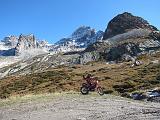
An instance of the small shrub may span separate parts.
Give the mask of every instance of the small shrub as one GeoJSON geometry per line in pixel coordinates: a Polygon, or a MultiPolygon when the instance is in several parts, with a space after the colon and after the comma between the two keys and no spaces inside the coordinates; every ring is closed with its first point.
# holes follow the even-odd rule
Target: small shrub
{"type": "Polygon", "coordinates": [[[77,69],[77,67],[76,66],[72,66],[73,69],[77,69]]]}
{"type": "Polygon", "coordinates": [[[97,71],[105,71],[107,69],[103,68],[101,68],[97,71]]]}
{"type": "Polygon", "coordinates": [[[113,93],[113,90],[104,90],[105,95],[106,94],[110,94],[113,93]]]}
{"type": "Polygon", "coordinates": [[[142,85],[137,86],[138,89],[149,89],[151,86],[152,85],[148,82],[144,83],[140,84],[142,85]]]}
{"type": "Polygon", "coordinates": [[[105,79],[107,80],[108,79],[112,79],[110,77],[106,76],[105,79]]]}
{"type": "Polygon", "coordinates": [[[121,96],[122,97],[131,98],[130,94],[125,92],[126,93],[122,93],[121,96]]]}
{"type": "Polygon", "coordinates": [[[11,93],[11,91],[7,88],[3,88],[1,92],[0,97],[1,99],[5,99],[9,97],[11,93]]]}
{"type": "Polygon", "coordinates": [[[0,95],[0,99],[5,99],[9,97],[11,95],[7,93],[4,93],[0,95]]]}
{"type": "Polygon", "coordinates": [[[148,82],[153,85],[160,84],[160,81],[156,80],[152,80],[148,82]]]}
{"type": "Polygon", "coordinates": [[[48,92],[50,93],[54,93],[56,91],[55,88],[52,88],[51,90],[50,88],[48,92]]]}
{"type": "Polygon", "coordinates": [[[156,78],[157,81],[160,81],[160,73],[159,73],[156,78]]]}
{"type": "Polygon", "coordinates": [[[120,93],[128,92],[129,91],[133,91],[134,89],[134,85],[128,82],[124,83],[122,83],[115,85],[113,85],[113,88],[120,93]]]}

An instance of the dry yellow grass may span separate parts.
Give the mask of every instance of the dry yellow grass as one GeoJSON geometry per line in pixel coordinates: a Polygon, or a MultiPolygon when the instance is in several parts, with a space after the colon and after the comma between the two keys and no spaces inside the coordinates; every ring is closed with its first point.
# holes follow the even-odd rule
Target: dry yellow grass
{"type": "Polygon", "coordinates": [[[155,54],[157,55],[149,56],[142,56],[138,58],[143,61],[144,65],[134,67],[130,67],[131,63],[123,62],[125,63],[113,64],[107,64],[103,62],[93,62],[89,63],[86,65],[76,65],[68,67],[69,66],[62,66],[55,68],[50,69],[41,73],[34,73],[29,75],[21,76],[13,76],[5,78],[0,81],[0,98],[7,98],[11,96],[21,95],[23,96],[29,94],[37,94],[50,93],[66,91],[79,91],[82,82],[84,82],[82,79],[83,74],[87,73],[91,73],[99,79],[102,86],[103,87],[107,90],[111,90],[116,94],[120,92],[131,92],[135,90],[143,90],[152,88],[156,87],[160,87],[160,64],[153,64],[149,62],[152,60],[159,59],[160,53],[155,54]]]}

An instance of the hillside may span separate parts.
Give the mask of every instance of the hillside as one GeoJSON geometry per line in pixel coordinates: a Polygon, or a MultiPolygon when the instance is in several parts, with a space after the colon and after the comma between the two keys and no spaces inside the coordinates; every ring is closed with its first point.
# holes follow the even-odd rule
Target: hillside
{"type": "Polygon", "coordinates": [[[84,82],[82,79],[82,75],[86,73],[91,73],[99,79],[102,86],[105,88],[106,92],[113,92],[113,94],[117,94],[121,95],[121,94],[126,92],[128,93],[132,92],[136,90],[141,91],[153,88],[160,86],[160,62],[154,62],[155,60],[160,61],[160,53],[150,56],[140,56],[139,58],[142,62],[143,60],[143,65],[135,67],[131,67],[131,62],[127,62],[115,64],[108,64],[101,62],[92,62],[85,65],[76,65],[66,66],[62,65],[55,68],[51,68],[43,72],[37,73],[33,73],[26,75],[16,76],[3,78],[0,82],[0,96],[1,98],[5,98],[14,95],[23,95],[21,96],[28,94],[38,94],[51,92],[73,91],[79,91],[80,86],[82,82],[84,82]]]}

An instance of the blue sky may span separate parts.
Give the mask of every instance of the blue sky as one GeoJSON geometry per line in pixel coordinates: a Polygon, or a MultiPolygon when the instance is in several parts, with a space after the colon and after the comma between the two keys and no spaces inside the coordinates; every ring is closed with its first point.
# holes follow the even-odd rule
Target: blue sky
{"type": "Polygon", "coordinates": [[[149,23],[155,26],[160,30],[160,0],[0,0],[0,39],[4,39],[2,38],[9,35],[18,35],[22,33],[24,34],[28,34],[32,33],[36,35],[37,38],[42,39],[46,39],[49,43],[53,43],[64,37],[68,36],[77,28],[82,25],[90,26],[98,30],[103,30],[107,27],[107,23],[115,16],[120,13],[127,11],[132,13],[137,16],[140,16],[149,21],[149,23]]]}

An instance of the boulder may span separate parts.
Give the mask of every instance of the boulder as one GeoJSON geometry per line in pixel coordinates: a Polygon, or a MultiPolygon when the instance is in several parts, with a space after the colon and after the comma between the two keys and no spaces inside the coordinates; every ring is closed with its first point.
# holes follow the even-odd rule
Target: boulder
{"type": "Polygon", "coordinates": [[[146,99],[146,95],[142,94],[144,93],[135,92],[130,95],[132,99],[137,100],[139,100],[146,99]]]}

